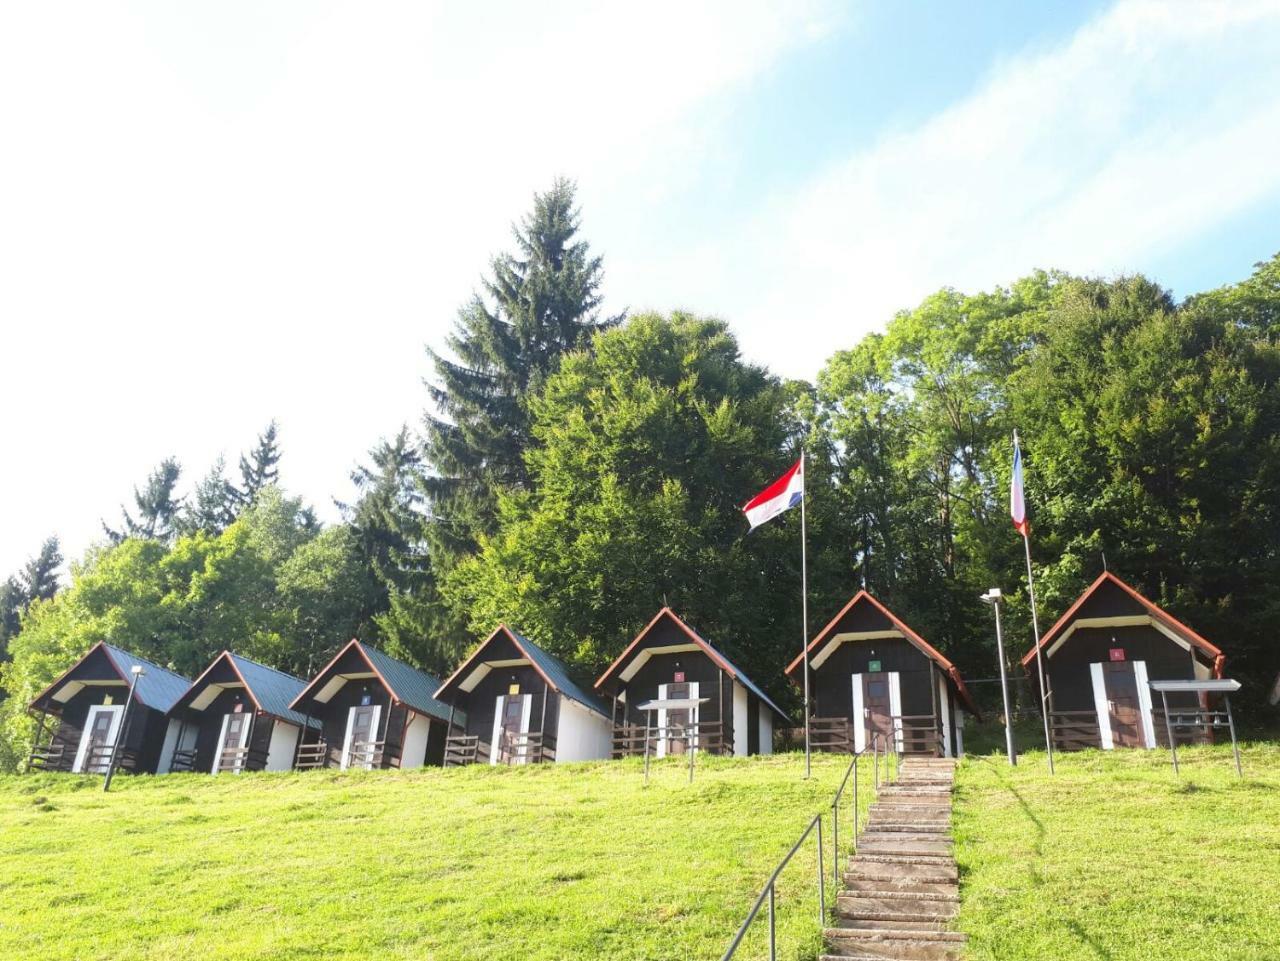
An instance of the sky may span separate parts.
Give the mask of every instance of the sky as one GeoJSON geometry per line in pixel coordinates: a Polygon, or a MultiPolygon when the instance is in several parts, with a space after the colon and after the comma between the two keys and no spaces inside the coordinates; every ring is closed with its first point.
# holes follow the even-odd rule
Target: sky
{"type": "Polygon", "coordinates": [[[0,578],[58,534],[68,557],[79,558],[160,459],[179,458],[186,492],[221,453],[232,466],[271,418],[280,424],[283,484],[334,520],[333,498],[350,497],[349,473],[376,441],[422,418],[427,344],[439,344],[495,254],[510,247],[510,226],[559,175],[577,181],[585,238],[604,259],[608,310],[689,310],[729,320],[747,357],[785,376],[814,378],[826,359],[940,287],[987,290],[1042,267],[1107,276],[1140,271],[1182,296],[1241,279],[1280,246],[1280,0],[946,4],[933,2],[427,3],[120,3],[0,4],[0,403],[7,437],[0,469],[0,578]]]}

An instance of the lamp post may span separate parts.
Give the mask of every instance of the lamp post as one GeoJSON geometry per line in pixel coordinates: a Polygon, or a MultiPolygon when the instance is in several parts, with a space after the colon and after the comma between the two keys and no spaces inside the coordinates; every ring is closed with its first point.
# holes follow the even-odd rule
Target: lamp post
{"type": "Polygon", "coordinates": [[[997,647],[1005,722],[1007,753],[1010,766],[1016,766],[1017,760],[1013,737],[1011,713],[1007,683],[1005,658],[1003,646],[1000,613],[1000,605],[1002,598],[1001,589],[992,587],[986,594],[980,596],[981,600],[993,607],[995,616],[997,647]]]}
{"type": "Polygon", "coordinates": [[[121,741],[125,737],[126,727],[137,684],[141,676],[145,675],[145,669],[140,665],[134,665],[131,669],[132,677],[120,724],[113,743],[103,788],[104,792],[109,791],[116,766],[118,753],[121,741]]]}

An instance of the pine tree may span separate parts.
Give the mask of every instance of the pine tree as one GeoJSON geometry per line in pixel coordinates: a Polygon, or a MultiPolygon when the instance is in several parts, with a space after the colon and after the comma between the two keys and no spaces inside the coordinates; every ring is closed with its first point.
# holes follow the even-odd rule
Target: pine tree
{"type": "Polygon", "coordinates": [[[256,447],[246,455],[242,455],[239,462],[241,485],[235,492],[235,498],[238,506],[242,507],[254,503],[261,489],[277,482],[279,474],[278,465],[281,455],[278,443],[278,427],[274,418],[263,433],[259,435],[256,447]]]}
{"type": "Polygon", "coordinates": [[[35,600],[52,598],[60,588],[57,570],[63,562],[57,537],[50,537],[43,543],[39,552],[15,575],[0,583],[0,660],[7,659],[7,642],[20,630],[20,617],[35,600]]]}
{"type": "Polygon", "coordinates": [[[512,229],[517,250],[492,260],[492,276],[482,281],[485,297],[478,294],[462,308],[446,344],[454,359],[429,349],[436,378],[427,385],[436,411],[425,416],[427,474],[422,482],[433,522],[429,531],[433,561],[448,566],[474,546],[477,536],[494,528],[497,490],[528,487],[523,454],[531,442],[526,399],[554,368],[563,354],[582,345],[591,334],[620,320],[599,318],[602,260],[591,256],[587,242],[574,239],[580,226],[573,183],[560,179],[547,193],[535,195],[534,210],[512,229]]]}
{"type": "Polygon", "coordinates": [[[175,536],[182,508],[182,501],[174,496],[177,483],[181,474],[181,467],[175,458],[170,457],[164,460],[149,476],[145,487],[141,490],[134,488],[134,500],[137,513],[136,519],[122,504],[121,511],[123,524],[120,530],[114,530],[103,523],[104,530],[113,543],[118,543],[128,537],[168,542],[175,536]]]}
{"type": "Polygon", "coordinates": [[[219,456],[208,473],[196,486],[192,500],[184,512],[180,522],[181,532],[186,535],[201,530],[214,535],[223,532],[236,518],[237,490],[226,478],[225,458],[219,456]]]}

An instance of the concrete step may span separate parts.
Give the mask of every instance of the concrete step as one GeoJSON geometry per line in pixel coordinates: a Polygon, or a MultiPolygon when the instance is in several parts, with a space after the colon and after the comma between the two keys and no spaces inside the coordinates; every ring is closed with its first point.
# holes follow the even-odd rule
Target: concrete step
{"type": "Polygon", "coordinates": [[[839,896],[882,898],[902,902],[914,902],[947,903],[959,905],[958,886],[954,885],[948,891],[915,891],[884,881],[880,887],[875,887],[873,881],[870,886],[857,891],[845,890],[841,891],[839,896]]]}
{"type": "Polygon", "coordinates": [[[900,897],[910,893],[917,897],[935,897],[956,900],[960,897],[960,885],[955,878],[940,877],[929,880],[928,875],[921,878],[905,878],[898,874],[877,875],[874,871],[864,871],[858,874],[846,873],[844,894],[876,894],[888,891],[896,894],[900,897]]]}
{"type": "Polygon", "coordinates": [[[958,900],[923,900],[880,892],[875,895],[861,893],[856,895],[842,892],[837,899],[837,914],[842,917],[859,919],[874,916],[892,916],[902,920],[944,920],[954,917],[958,910],[958,900]]]}
{"type": "Polygon", "coordinates": [[[859,846],[864,842],[921,842],[949,844],[951,839],[949,831],[929,831],[916,828],[901,830],[883,830],[876,825],[865,830],[858,838],[859,846]]]}
{"type": "Polygon", "coordinates": [[[856,850],[858,854],[892,854],[910,856],[951,856],[953,852],[950,840],[902,840],[894,839],[886,840],[876,836],[869,837],[865,835],[857,841],[856,850]]]}
{"type": "Polygon", "coordinates": [[[934,834],[949,836],[950,832],[950,826],[949,822],[934,820],[905,820],[899,821],[873,818],[869,820],[864,829],[865,833],[902,834],[934,834]]]}
{"type": "Polygon", "coordinates": [[[961,933],[945,931],[897,931],[890,929],[855,929],[835,927],[824,930],[829,949],[828,957],[840,958],[887,959],[891,961],[959,961],[967,938],[961,933]]]}
{"type": "Polygon", "coordinates": [[[863,853],[854,856],[848,864],[846,873],[867,877],[899,876],[903,878],[920,878],[932,880],[958,880],[958,872],[953,858],[909,857],[870,853],[863,853]]]}
{"type": "Polygon", "coordinates": [[[837,917],[831,924],[843,930],[891,930],[901,932],[938,932],[947,930],[948,922],[944,919],[924,919],[901,917],[890,914],[877,914],[864,917],[837,917]]]}

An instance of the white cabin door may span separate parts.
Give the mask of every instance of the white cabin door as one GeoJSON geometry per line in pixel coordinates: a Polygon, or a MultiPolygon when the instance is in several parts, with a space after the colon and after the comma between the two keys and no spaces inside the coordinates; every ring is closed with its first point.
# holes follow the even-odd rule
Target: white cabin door
{"type": "Polygon", "coordinates": [[[105,773],[109,764],[109,753],[106,749],[115,744],[123,711],[123,705],[96,705],[89,708],[84,729],[73,767],[73,773],[105,773]]]}
{"type": "Polygon", "coordinates": [[[224,714],[217,751],[216,749],[211,772],[215,774],[222,772],[240,773],[245,767],[245,755],[242,749],[247,748],[250,728],[249,714],[243,712],[224,714]]]}
{"type": "Polygon", "coordinates": [[[376,757],[375,745],[380,714],[380,705],[358,705],[350,708],[344,743],[343,753],[340,767],[345,770],[351,767],[362,768],[368,770],[373,768],[376,757]]]}

